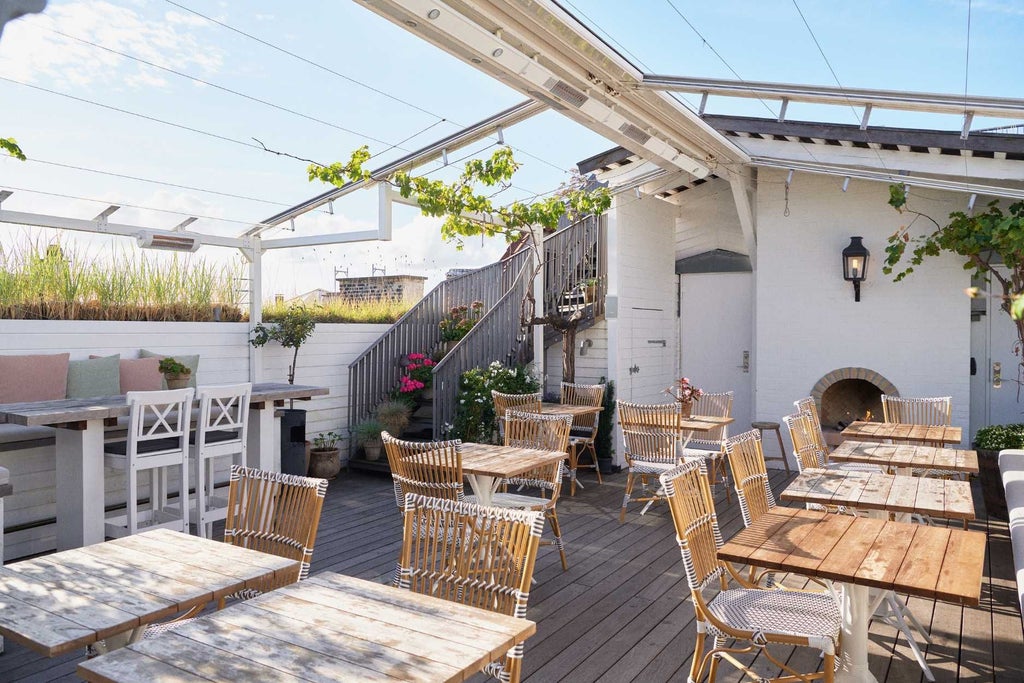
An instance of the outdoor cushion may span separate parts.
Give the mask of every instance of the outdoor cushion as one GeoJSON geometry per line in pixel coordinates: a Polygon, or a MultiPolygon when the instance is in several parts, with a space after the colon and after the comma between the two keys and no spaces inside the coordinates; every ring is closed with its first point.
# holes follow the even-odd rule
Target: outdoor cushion
{"type": "MultiPolygon", "coordinates": [[[[165,388],[163,375],[159,370],[159,359],[154,357],[134,359],[120,359],[119,365],[120,373],[120,393],[125,394],[130,391],[157,391],[165,388]]],[[[90,355],[91,360],[102,356],[90,355]]]]}
{"type": "MultiPolygon", "coordinates": [[[[155,358],[158,360],[168,357],[172,357],[187,367],[191,370],[191,374],[188,386],[193,388],[197,388],[197,373],[199,361],[199,355],[163,354],[150,351],[145,349],[140,349],[140,358],[155,358]]],[[[167,389],[166,380],[163,379],[161,389],[167,389]]]]}
{"type": "Polygon", "coordinates": [[[66,398],[88,398],[102,396],[115,396],[120,394],[120,376],[119,355],[108,357],[70,361],[68,366],[66,398]]]}
{"type": "Polygon", "coordinates": [[[1024,605],[1024,450],[1006,449],[1000,451],[998,460],[1009,516],[1008,524],[1012,548],[1012,552],[1017,584],[1019,604],[1024,605]]]}
{"type": "Polygon", "coordinates": [[[69,353],[45,355],[0,355],[0,404],[61,399],[66,397],[68,373],[69,353]]]}

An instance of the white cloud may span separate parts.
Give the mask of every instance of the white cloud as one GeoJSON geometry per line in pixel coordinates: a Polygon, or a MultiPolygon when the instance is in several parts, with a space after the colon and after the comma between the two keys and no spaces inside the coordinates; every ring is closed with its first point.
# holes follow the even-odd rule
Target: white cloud
{"type": "Polygon", "coordinates": [[[176,70],[198,72],[207,75],[219,71],[223,61],[223,52],[198,34],[205,21],[191,15],[169,12],[157,19],[151,19],[130,8],[102,2],[76,2],[53,6],[44,13],[18,22],[5,31],[3,43],[0,47],[0,74],[16,80],[28,82],[48,81],[64,87],[70,85],[83,87],[106,83],[135,88],[165,87],[168,82],[163,72],[53,32],[58,31],[176,70]]]}

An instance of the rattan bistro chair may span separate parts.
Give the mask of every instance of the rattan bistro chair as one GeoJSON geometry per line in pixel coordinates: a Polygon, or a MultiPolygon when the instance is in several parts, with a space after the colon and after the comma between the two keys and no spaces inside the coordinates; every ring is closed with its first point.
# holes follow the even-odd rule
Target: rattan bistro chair
{"type": "Polygon", "coordinates": [[[385,431],[381,434],[392,475],[396,502],[400,511],[404,509],[405,495],[412,493],[438,498],[460,501],[464,499],[464,480],[462,468],[461,441],[414,442],[397,439],[385,431]]]}
{"type": "MultiPolygon", "coordinates": [[[[263,593],[308,578],[324,499],[328,484],[327,480],[290,475],[233,465],[231,469],[224,536],[225,543],[298,561],[299,565],[295,573],[279,573],[260,584],[219,599],[221,609],[229,599],[250,599],[263,593]]],[[[144,633],[147,639],[192,621],[204,607],[200,605],[175,620],[149,626],[144,633]]]]}
{"type": "Polygon", "coordinates": [[[814,434],[814,427],[812,419],[807,413],[798,412],[783,417],[783,422],[787,426],[793,447],[793,451],[799,473],[812,468],[822,469],[826,467],[825,455],[820,448],[814,434]]]}
{"type": "MultiPolygon", "coordinates": [[[[646,503],[640,514],[644,515],[653,503],[664,499],[664,491],[658,482],[656,489],[652,491],[649,485],[649,480],[675,467],[681,461],[678,452],[678,432],[652,427],[641,427],[634,429],[623,429],[624,455],[628,468],[627,480],[620,515],[620,523],[624,522],[628,505],[632,501],[646,503]],[[633,495],[638,478],[641,486],[641,493],[637,496],[633,495]]],[[[704,457],[694,458],[700,463],[702,470],[706,472],[706,462],[704,457]]]]}
{"type": "MultiPolygon", "coordinates": [[[[709,474],[711,485],[716,488],[720,482],[725,490],[727,503],[731,501],[727,468],[723,461],[725,457],[724,443],[728,436],[728,427],[724,425],[710,430],[696,438],[691,438],[683,452],[684,457],[705,457],[710,461],[709,474]]],[[[730,417],[733,401],[734,392],[705,393],[693,404],[697,410],[696,414],[715,417],[730,417]]]]}
{"type": "MultiPolygon", "coordinates": [[[[599,412],[574,417],[570,438],[569,461],[570,495],[574,497],[577,484],[577,469],[582,468],[591,468],[595,470],[599,484],[604,484],[598,464],[595,443],[599,420],[599,412]],[[589,452],[590,462],[581,465],[579,459],[581,452],[589,452]]],[[[562,382],[560,400],[561,404],[598,407],[602,405],[605,389],[604,384],[588,385],[562,382]]]]}
{"type": "Polygon", "coordinates": [[[831,594],[758,588],[748,583],[716,555],[723,543],[707,477],[701,473],[698,463],[688,462],[662,474],[660,478],[666,492],[697,618],[697,640],[688,681],[698,682],[707,672],[709,681],[714,682],[721,659],[725,660],[756,680],[768,680],[739,661],[734,655],[759,651],[784,674],[770,681],[818,680],[833,681],[841,623],[839,607],[831,594]],[[823,670],[805,674],[797,672],[770,652],[768,647],[775,645],[810,647],[823,653],[823,670]],[[716,584],[721,588],[713,598],[705,600],[703,591],[716,584]],[[705,654],[704,641],[709,633],[714,639],[713,648],[705,654]],[[746,645],[727,646],[728,641],[746,641],[746,645]],[[730,577],[738,584],[740,588],[729,588],[730,577]]]}
{"type": "Polygon", "coordinates": [[[932,426],[948,426],[951,422],[951,405],[952,397],[908,398],[891,396],[883,394],[881,398],[882,402],[884,419],[886,423],[927,425],[932,426]]]}
{"type": "MultiPolygon", "coordinates": [[[[556,509],[563,477],[564,461],[556,460],[545,465],[504,481],[505,486],[537,490],[539,495],[530,495],[508,492],[498,492],[493,495],[492,506],[542,512],[551,528],[563,569],[568,570],[567,558],[556,509]]],[[[509,410],[506,415],[506,425],[504,442],[506,446],[564,452],[568,447],[572,418],[568,415],[540,415],[509,410]]],[[[476,502],[475,496],[466,496],[467,502],[476,502]]]]}
{"type": "Polygon", "coordinates": [[[762,447],[760,431],[754,429],[727,439],[724,443],[724,448],[728,456],[728,465],[732,472],[733,480],[744,523],[746,527],[760,518],[777,504],[771,489],[762,447]]]}
{"type": "MultiPolygon", "coordinates": [[[[440,598],[524,619],[544,517],[540,512],[495,508],[410,494],[405,500],[403,542],[395,579],[396,586],[440,598]],[[416,530],[425,528],[435,530],[433,534],[421,534],[416,530]]],[[[520,681],[523,649],[522,643],[509,650],[501,661],[489,663],[484,672],[502,681],[514,683],[520,681]]]]}
{"type": "Polygon", "coordinates": [[[816,402],[813,397],[805,397],[793,402],[796,408],[798,413],[805,414],[808,418],[811,431],[811,435],[824,458],[824,462],[828,463],[828,453],[831,451],[825,441],[816,402]]]}
{"type": "Polygon", "coordinates": [[[651,428],[660,428],[664,430],[670,430],[677,434],[677,439],[680,432],[680,425],[682,418],[681,405],[677,402],[658,404],[643,404],[617,400],[618,421],[622,429],[651,428]]]}
{"type": "Polygon", "coordinates": [[[518,394],[508,394],[492,390],[491,394],[496,421],[498,425],[499,437],[504,438],[504,423],[503,419],[509,409],[516,410],[522,412],[541,413],[542,393],[518,394]]]}

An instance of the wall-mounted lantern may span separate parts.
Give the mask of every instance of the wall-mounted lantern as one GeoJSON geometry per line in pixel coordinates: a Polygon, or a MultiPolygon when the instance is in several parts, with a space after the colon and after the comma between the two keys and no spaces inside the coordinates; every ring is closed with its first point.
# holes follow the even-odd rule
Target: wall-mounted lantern
{"type": "Polygon", "coordinates": [[[869,252],[863,245],[861,236],[851,236],[850,243],[842,252],[843,270],[844,279],[853,282],[855,295],[855,301],[860,302],[860,283],[865,280],[868,266],[869,252]]]}

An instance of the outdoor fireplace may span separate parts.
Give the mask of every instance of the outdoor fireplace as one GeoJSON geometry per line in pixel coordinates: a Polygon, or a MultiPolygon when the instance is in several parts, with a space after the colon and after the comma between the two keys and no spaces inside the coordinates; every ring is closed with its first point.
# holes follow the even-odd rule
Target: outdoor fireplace
{"type": "Polygon", "coordinates": [[[877,372],[864,368],[847,367],[835,370],[822,377],[814,386],[811,393],[819,408],[819,414],[825,438],[830,445],[837,445],[840,440],[838,435],[844,427],[856,420],[863,420],[880,422],[884,419],[881,398],[882,394],[898,396],[899,393],[894,385],[877,372]]]}

